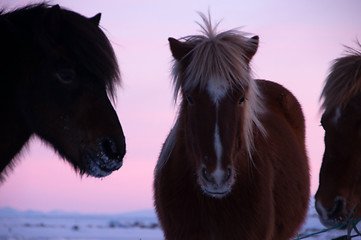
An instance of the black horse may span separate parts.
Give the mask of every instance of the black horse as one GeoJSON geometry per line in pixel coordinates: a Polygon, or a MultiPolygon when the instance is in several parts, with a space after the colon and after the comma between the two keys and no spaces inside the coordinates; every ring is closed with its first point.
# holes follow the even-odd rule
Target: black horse
{"type": "Polygon", "coordinates": [[[1,111],[0,124],[0,181],[4,180],[5,175],[14,165],[14,159],[31,137],[35,134],[54,148],[56,152],[71,163],[78,172],[96,177],[103,177],[120,168],[125,154],[125,140],[122,128],[110,100],[114,98],[115,88],[121,81],[116,57],[109,41],[103,32],[99,27],[100,13],[91,18],[87,18],[75,12],[61,8],[57,5],[51,6],[47,4],[37,4],[24,7],[11,12],[0,11],[0,107],[1,111]]]}

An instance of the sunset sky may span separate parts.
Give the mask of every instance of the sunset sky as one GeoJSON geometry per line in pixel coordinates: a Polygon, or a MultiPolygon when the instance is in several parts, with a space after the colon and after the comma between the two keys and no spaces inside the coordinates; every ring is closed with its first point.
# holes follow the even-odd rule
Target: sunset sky
{"type": "MultiPolygon", "coordinates": [[[[219,31],[243,26],[242,30],[260,36],[260,45],[252,64],[255,77],[272,80],[285,86],[297,97],[303,108],[306,118],[308,155],[311,167],[312,193],[316,192],[318,184],[318,176],[323,154],[323,130],[320,126],[319,97],[332,60],[342,55],[344,44],[355,48],[357,38],[361,40],[361,0],[308,0],[298,1],[274,0],[270,1],[238,0],[204,0],[200,1],[194,0],[171,1],[167,0],[59,0],[49,2],[55,3],[89,17],[101,12],[102,18],[100,23],[110,40],[117,56],[123,80],[123,87],[118,89],[115,107],[124,130],[127,143],[127,152],[122,168],[105,178],[99,179],[77,175],[70,165],[55,154],[52,149],[35,137],[22,152],[15,168],[8,176],[5,183],[0,185],[0,207],[10,206],[22,210],[34,210],[49,211],[57,209],[87,213],[116,213],[153,208],[152,192],[153,172],[162,145],[176,117],[177,107],[173,102],[170,72],[172,60],[167,41],[168,37],[180,38],[187,35],[199,33],[199,28],[195,21],[201,21],[197,11],[207,12],[209,8],[214,21],[222,20],[219,31]]],[[[9,9],[40,1],[13,0],[0,0],[0,8],[9,9]]]]}

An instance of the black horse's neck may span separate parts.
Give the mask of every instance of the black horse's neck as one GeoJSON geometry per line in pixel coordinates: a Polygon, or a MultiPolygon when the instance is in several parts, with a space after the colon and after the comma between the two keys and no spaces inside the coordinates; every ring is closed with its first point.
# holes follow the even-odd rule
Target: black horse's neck
{"type": "Polygon", "coordinates": [[[11,169],[12,165],[12,161],[21,150],[25,143],[29,140],[31,133],[26,127],[22,119],[17,103],[18,94],[16,93],[21,76],[22,68],[21,46],[19,46],[20,37],[19,32],[13,23],[9,20],[7,16],[0,13],[0,32],[1,36],[0,41],[0,49],[1,53],[0,58],[0,106],[2,113],[0,119],[0,182],[3,180],[7,170],[11,169]]]}
{"type": "Polygon", "coordinates": [[[0,183],[3,179],[3,176],[7,169],[6,168],[8,165],[11,169],[12,165],[11,162],[21,150],[22,148],[30,138],[31,134],[25,126],[21,121],[17,113],[13,112],[1,117],[0,120],[0,131],[1,135],[0,148],[0,157],[1,155],[0,164],[0,183]]]}

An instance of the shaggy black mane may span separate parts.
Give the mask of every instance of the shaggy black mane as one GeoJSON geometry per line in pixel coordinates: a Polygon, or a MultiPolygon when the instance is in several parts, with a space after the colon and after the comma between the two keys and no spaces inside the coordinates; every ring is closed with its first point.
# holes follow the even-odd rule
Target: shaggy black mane
{"type": "MultiPolygon", "coordinates": [[[[2,48],[9,48],[8,44],[12,42],[17,42],[19,49],[24,39],[28,40],[27,46],[30,47],[34,43],[43,48],[44,52],[51,51],[52,48],[60,45],[70,53],[72,58],[82,65],[85,69],[95,75],[97,80],[104,81],[110,96],[114,99],[115,91],[115,86],[121,82],[118,64],[114,52],[108,39],[104,33],[97,24],[93,23],[87,18],[75,12],[62,8],[53,9],[51,4],[44,3],[26,6],[12,11],[0,10],[0,29],[3,33],[0,42],[2,48]]],[[[2,51],[10,51],[5,49],[2,51]]]]}

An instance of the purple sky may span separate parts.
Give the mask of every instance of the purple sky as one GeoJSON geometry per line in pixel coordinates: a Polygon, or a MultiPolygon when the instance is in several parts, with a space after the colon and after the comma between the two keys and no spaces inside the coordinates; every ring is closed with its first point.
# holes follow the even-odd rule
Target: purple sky
{"type": "MultiPolygon", "coordinates": [[[[35,138],[22,153],[15,169],[0,187],[0,207],[9,206],[24,210],[28,209],[48,211],[58,209],[88,213],[113,213],[153,208],[152,191],[153,171],[162,145],[175,119],[177,107],[173,104],[170,73],[172,60],[167,41],[168,36],[177,38],[198,33],[199,28],[195,21],[200,21],[197,11],[207,12],[209,7],[214,21],[223,20],[218,30],[223,30],[243,26],[243,30],[260,36],[260,46],[252,63],[255,77],[267,79],[280,83],[293,92],[303,107],[306,118],[307,134],[307,144],[311,167],[312,193],[317,190],[319,169],[321,164],[323,151],[323,131],[319,123],[319,96],[331,62],[343,53],[343,44],[355,47],[355,40],[361,37],[361,2],[357,0],[280,1],[282,0],[268,1],[237,0],[231,1],[196,1],[188,0],[178,1],[154,0],[150,1],[124,0],[105,0],[101,1],[77,0],[58,0],[50,3],[56,3],[89,17],[102,12],[101,24],[111,41],[117,55],[123,79],[123,88],[118,90],[118,98],[115,106],[126,136],[127,144],[127,152],[122,169],[103,179],[81,177],[75,173],[68,163],[58,158],[52,150],[35,138]]],[[[0,7],[12,8],[36,1],[16,0],[1,0],[0,7]]]]}

